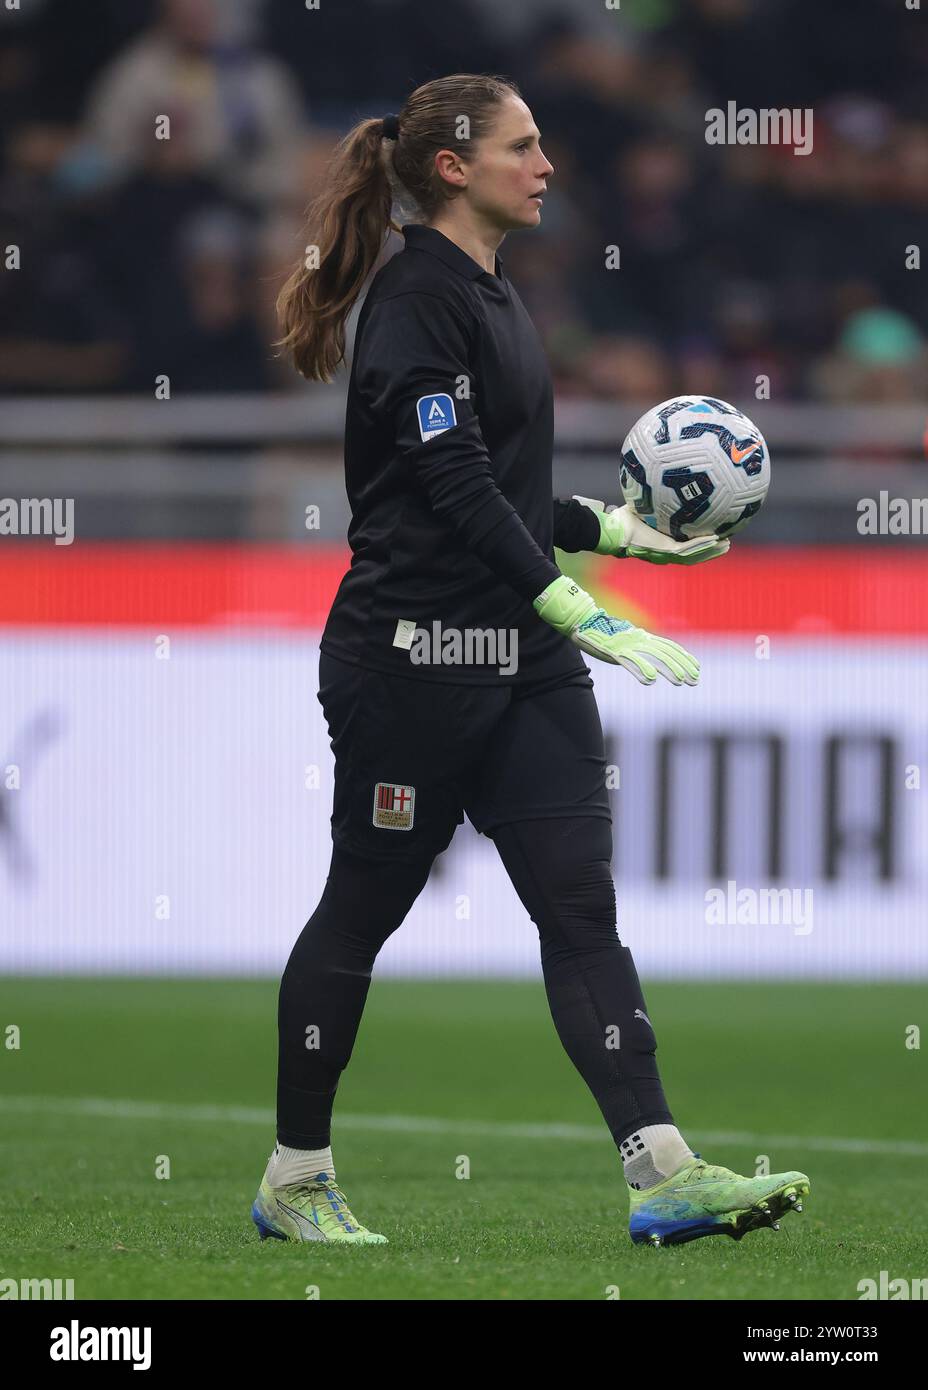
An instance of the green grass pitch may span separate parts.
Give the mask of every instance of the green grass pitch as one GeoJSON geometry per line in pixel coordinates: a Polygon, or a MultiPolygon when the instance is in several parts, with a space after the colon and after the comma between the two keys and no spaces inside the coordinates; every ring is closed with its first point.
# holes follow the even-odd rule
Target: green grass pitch
{"type": "Polygon", "coordinates": [[[0,981],[0,1040],[11,1023],[21,1030],[21,1048],[0,1047],[1,1278],[73,1278],[75,1298],[200,1299],[704,1299],[857,1300],[859,1280],[928,1275],[928,1113],[924,1055],[905,1046],[906,1028],[922,1021],[925,991],[919,984],[645,983],[665,1087],[681,1131],[708,1160],[753,1173],[758,1154],[768,1154],[771,1170],[798,1168],[809,1173],[813,1189],[804,1212],[737,1242],[722,1236],[657,1251],[630,1245],[622,1168],[592,1098],[559,1047],[540,983],[374,981],[355,1055],[340,1088],[332,1143],[339,1177],[360,1219],[390,1238],[387,1247],[337,1249],[259,1241],[248,1212],[273,1141],[277,982],[272,980],[10,979],[0,981]],[[159,1155],[170,1159],[170,1178],[155,1177],[159,1155]],[[470,1177],[458,1178],[462,1155],[469,1159],[470,1177]]]}

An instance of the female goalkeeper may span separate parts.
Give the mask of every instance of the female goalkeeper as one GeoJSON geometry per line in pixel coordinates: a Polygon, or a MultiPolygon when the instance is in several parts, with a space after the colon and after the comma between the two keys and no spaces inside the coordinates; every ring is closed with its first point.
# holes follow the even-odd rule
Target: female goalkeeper
{"type": "Polygon", "coordinates": [[[336,757],[331,866],[321,900],[293,948],[280,985],[277,1140],[251,1213],[262,1235],[300,1241],[385,1242],[355,1218],[336,1179],[329,1132],[337,1083],[351,1055],[378,950],[403,921],[465,814],[492,842],[537,931],[549,1008],[562,1044],[595,1098],[621,1155],[630,1198],[630,1231],[634,1242],[671,1242],[771,1223],[809,1187],[797,1171],[752,1180],[708,1164],[691,1151],[673,1121],[655,1062],[656,1037],[630,952],[618,940],[602,727],[583,653],[623,668],[644,684],[696,685],[699,664],[681,646],[609,616],[553,562],[553,548],[688,564],[721,555],[728,545],[714,537],[677,545],[619,507],[552,499],[553,391],[541,342],[496,253],[508,230],[538,226],[550,165],[528,108],[511,82],[491,76],[452,75],[418,87],[397,116],[363,121],[341,142],[306,228],[307,257],[280,292],[283,345],[304,377],[328,382],[345,354],[345,321],[384,248],[395,201],[413,206],[404,246],[373,278],[358,319],[348,391],[345,454],[352,561],[338,591],[321,641],[319,695],[336,757]]]}

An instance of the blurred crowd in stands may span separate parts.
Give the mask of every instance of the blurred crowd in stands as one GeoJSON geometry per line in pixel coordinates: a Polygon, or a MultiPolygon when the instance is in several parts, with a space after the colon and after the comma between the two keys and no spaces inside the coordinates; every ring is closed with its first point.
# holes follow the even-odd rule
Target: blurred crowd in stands
{"type": "Polygon", "coordinates": [[[275,292],[302,248],[301,219],[334,144],[358,119],[399,109],[412,86],[454,70],[504,73],[520,84],[554,166],[540,228],[507,236],[500,256],[542,333],[561,396],[658,400],[685,389],[750,400],[758,374],[770,376],[773,400],[917,401],[927,385],[928,275],[912,263],[928,226],[928,13],[896,0],[623,0],[617,9],[605,0],[124,0],[122,0],[21,0],[17,10],[0,5],[0,218],[6,263],[0,278],[0,392],[10,393],[152,391],[157,374],[169,373],[173,392],[299,390],[302,382],[273,352],[275,292]],[[741,107],[814,108],[814,152],[797,156],[788,145],[707,145],[705,111],[733,100],[741,107]],[[170,139],[153,138],[157,115],[170,115],[170,139]],[[606,247],[619,246],[621,269],[606,269],[606,247]]]}

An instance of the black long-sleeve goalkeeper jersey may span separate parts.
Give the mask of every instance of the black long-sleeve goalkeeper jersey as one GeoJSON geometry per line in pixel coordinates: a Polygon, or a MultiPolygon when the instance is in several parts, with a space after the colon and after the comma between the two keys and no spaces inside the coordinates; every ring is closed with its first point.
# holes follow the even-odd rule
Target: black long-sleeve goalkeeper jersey
{"type": "Polygon", "coordinates": [[[559,572],[553,560],[554,544],[567,551],[594,549],[600,533],[597,517],[580,503],[552,497],[553,393],[543,344],[497,256],[492,275],[435,228],[412,224],[403,228],[406,246],[376,274],[359,315],[347,399],[345,443],[346,486],[352,513],[348,534],[352,563],[341,582],[322,636],[322,648],[335,656],[376,669],[447,682],[501,684],[566,673],[585,666],[579,649],[537,617],[531,602],[559,572]],[[517,630],[518,670],[507,675],[492,663],[416,664],[411,661],[410,636],[416,628],[432,634],[438,630],[517,630]]]}

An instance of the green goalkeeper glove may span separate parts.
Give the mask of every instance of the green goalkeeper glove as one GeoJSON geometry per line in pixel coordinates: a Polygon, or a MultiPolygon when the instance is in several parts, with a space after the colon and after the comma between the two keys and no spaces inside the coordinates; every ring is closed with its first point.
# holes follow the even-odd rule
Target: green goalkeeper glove
{"type": "Polygon", "coordinates": [[[574,495],[575,499],[595,512],[600,523],[601,533],[594,553],[642,559],[655,564],[672,564],[691,565],[726,554],[731,541],[711,535],[680,542],[664,535],[637,516],[629,506],[606,505],[602,501],[574,495]]]}
{"type": "Polygon", "coordinates": [[[652,685],[660,673],[674,685],[696,685],[699,677],[699,662],[680,645],[610,616],[568,576],[560,575],[532,603],[540,617],[569,638],[585,652],[604,661],[623,666],[643,684],[652,685]]]}

